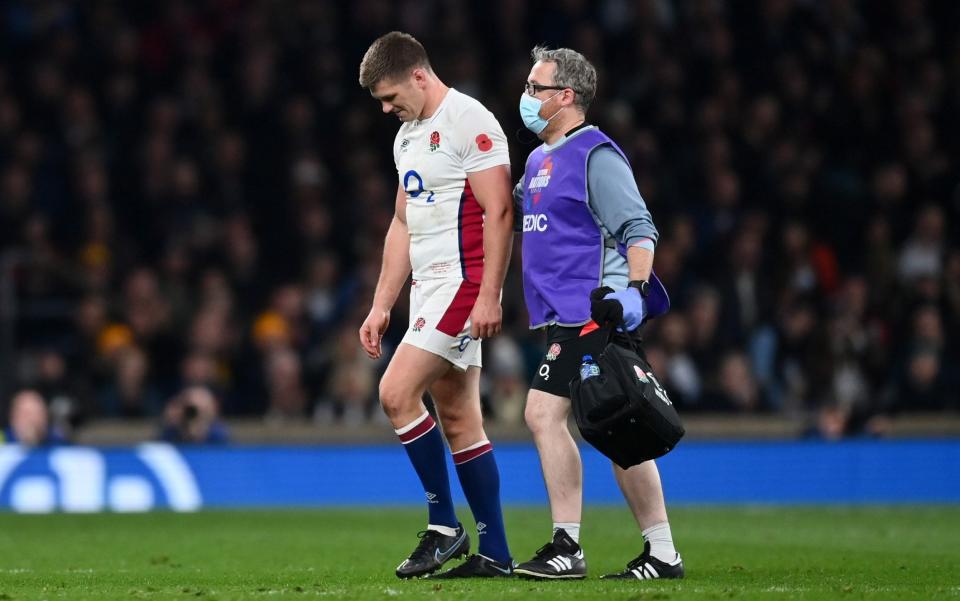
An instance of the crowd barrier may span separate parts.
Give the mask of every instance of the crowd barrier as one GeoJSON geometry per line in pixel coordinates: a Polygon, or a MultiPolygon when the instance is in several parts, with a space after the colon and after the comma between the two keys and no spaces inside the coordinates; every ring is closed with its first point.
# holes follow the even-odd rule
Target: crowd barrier
{"type": "MultiPolygon", "coordinates": [[[[176,447],[155,442],[124,448],[71,446],[32,450],[14,445],[0,446],[0,510],[31,513],[166,510],[191,511],[207,508],[241,508],[412,505],[421,503],[422,492],[401,445],[351,446],[282,446],[176,447]]],[[[683,442],[672,453],[658,461],[669,504],[851,504],[960,503],[960,439],[883,441],[683,442]]],[[[531,444],[500,444],[495,450],[501,473],[502,500],[508,504],[544,504],[546,497],[536,452],[531,444]]],[[[621,503],[609,462],[590,447],[581,447],[584,466],[584,495],[587,503],[621,503]]],[[[464,501],[451,465],[450,472],[458,502],[464,501]]]]}

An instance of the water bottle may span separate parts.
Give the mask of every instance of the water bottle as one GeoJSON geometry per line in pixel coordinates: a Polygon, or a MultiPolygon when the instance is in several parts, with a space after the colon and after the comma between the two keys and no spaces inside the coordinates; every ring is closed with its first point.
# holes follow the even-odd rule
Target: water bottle
{"type": "Polygon", "coordinates": [[[590,378],[600,375],[600,369],[598,364],[593,360],[592,355],[583,355],[583,361],[580,368],[580,373],[581,381],[585,381],[590,378]]]}

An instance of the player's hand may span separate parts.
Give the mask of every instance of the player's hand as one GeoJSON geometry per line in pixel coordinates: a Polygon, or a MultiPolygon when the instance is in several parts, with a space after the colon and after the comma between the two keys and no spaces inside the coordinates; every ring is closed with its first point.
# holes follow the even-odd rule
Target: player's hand
{"type": "Polygon", "coordinates": [[[471,329],[470,336],[475,339],[483,339],[493,337],[501,331],[502,321],[502,309],[500,304],[499,295],[487,295],[481,294],[478,298],[470,315],[471,329]]]}
{"type": "Polygon", "coordinates": [[[371,359],[377,359],[381,357],[382,353],[381,343],[383,335],[389,325],[390,317],[389,311],[373,307],[359,330],[360,343],[364,350],[371,359]]]}

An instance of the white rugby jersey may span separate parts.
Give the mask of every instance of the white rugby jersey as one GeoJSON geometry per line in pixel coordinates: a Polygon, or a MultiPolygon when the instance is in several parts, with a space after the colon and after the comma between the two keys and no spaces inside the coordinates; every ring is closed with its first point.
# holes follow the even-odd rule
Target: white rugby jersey
{"type": "Polygon", "coordinates": [[[410,257],[414,279],[463,279],[480,284],[483,268],[483,213],[470,188],[466,175],[500,165],[509,165],[507,142],[498,121],[480,102],[451,88],[433,115],[425,120],[402,123],[394,143],[394,156],[400,183],[407,195],[406,218],[410,236],[410,257]]]}

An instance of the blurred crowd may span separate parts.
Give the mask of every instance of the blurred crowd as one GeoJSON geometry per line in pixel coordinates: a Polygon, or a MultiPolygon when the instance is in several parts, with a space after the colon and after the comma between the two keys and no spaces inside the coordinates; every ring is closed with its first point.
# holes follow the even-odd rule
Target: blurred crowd
{"type": "MultiPolygon", "coordinates": [[[[671,293],[674,309],[644,332],[648,356],[681,411],[776,413],[800,419],[812,435],[884,434],[893,414],[960,408],[957,348],[960,302],[960,4],[949,0],[564,0],[549,2],[438,0],[172,0],[161,2],[10,0],[0,10],[0,386],[8,417],[7,440],[66,441],[87,419],[155,418],[165,440],[217,442],[228,438],[219,416],[259,416],[275,425],[298,419],[351,425],[378,418],[377,381],[384,365],[364,357],[355,334],[372,298],[396,187],[391,145],[398,126],[357,83],[358,63],[370,41],[392,29],[408,30],[424,43],[441,80],[487,104],[508,134],[516,179],[533,144],[516,111],[534,44],[574,47],[599,67],[599,92],[588,116],[623,146],[660,231],[655,268],[671,293]]],[[[531,371],[543,352],[541,336],[527,331],[517,251],[504,291],[505,334],[485,344],[484,405],[491,419],[519,422],[531,371]]],[[[407,301],[401,294],[385,343],[395,346],[407,324],[407,301]]]]}

